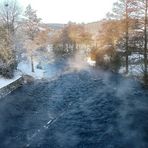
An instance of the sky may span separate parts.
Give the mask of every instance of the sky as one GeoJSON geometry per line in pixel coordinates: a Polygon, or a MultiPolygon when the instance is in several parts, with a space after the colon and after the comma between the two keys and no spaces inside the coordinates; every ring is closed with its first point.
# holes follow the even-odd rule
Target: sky
{"type": "Polygon", "coordinates": [[[37,10],[37,14],[42,20],[42,22],[49,23],[67,23],[70,21],[78,23],[85,23],[94,22],[103,19],[106,15],[106,13],[112,10],[112,4],[118,0],[18,0],[20,4],[24,7],[25,7],[29,4],[31,4],[32,8],[36,10],[37,10]]]}

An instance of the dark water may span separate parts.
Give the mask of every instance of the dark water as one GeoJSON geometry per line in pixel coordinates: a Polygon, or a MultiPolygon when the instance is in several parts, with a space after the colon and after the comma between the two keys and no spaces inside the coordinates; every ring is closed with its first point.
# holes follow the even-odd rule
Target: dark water
{"type": "Polygon", "coordinates": [[[0,102],[0,148],[23,148],[27,147],[34,148],[148,148],[148,94],[147,90],[143,90],[140,85],[132,80],[125,79],[117,75],[105,72],[93,70],[89,71],[77,71],[65,74],[52,81],[37,81],[32,84],[25,85],[12,93],[0,102]]]}

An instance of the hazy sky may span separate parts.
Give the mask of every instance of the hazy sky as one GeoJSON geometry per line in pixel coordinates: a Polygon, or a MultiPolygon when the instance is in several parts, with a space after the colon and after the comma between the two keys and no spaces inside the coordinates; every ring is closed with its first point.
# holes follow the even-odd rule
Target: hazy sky
{"type": "Polygon", "coordinates": [[[37,10],[37,13],[40,18],[42,18],[43,23],[44,22],[51,23],[66,23],[70,21],[80,23],[84,22],[85,23],[90,22],[97,21],[105,17],[106,13],[109,11],[111,11],[113,2],[118,1],[116,0],[17,0],[24,6],[25,6],[30,3],[32,6],[32,8],[37,10]]]}

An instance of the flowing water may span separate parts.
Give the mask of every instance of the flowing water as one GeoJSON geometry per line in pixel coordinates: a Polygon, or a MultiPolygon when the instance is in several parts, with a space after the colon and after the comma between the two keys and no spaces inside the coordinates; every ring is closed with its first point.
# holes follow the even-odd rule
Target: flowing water
{"type": "Polygon", "coordinates": [[[30,84],[26,84],[1,100],[0,105],[0,148],[79,148],[148,148],[148,91],[141,88],[139,84],[133,80],[123,78],[119,75],[88,68],[87,70],[76,70],[65,73],[52,80],[47,79],[45,80],[39,80],[30,84]]]}

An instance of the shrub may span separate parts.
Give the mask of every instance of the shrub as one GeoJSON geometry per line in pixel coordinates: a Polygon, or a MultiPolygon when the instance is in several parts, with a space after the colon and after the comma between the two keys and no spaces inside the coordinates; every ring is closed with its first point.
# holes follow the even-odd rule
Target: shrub
{"type": "Polygon", "coordinates": [[[121,65],[121,58],[118,52],[117,52],[113,50],[108,51],[110,52],[106,51],[101,51],[97,52],[96,59],[96,65],[104,69],[110,70],[114,72],[118,72],[119,69],[121,65]]]}
{"type": "Polygon", "coordinates": [[[4,63],[2,60],[0,63],[0,75],[4,76],[6,78],[12,78],[14,76],[14,72],[17,67],[17,62],[14,60],[10,61],[8,62],[10,63],[4,63]]]}

